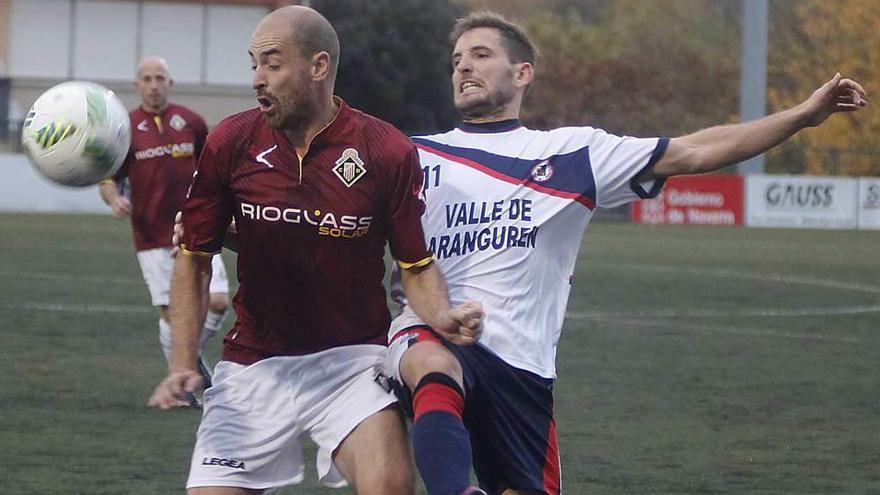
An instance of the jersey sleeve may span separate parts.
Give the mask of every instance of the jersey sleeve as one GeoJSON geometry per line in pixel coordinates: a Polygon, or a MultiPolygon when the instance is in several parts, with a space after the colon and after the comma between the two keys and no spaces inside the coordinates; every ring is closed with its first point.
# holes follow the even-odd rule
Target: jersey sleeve
{"type": "Polygon", "coordinates": [[[228,184],[229,160],[234,159],[235,153],[228,150],[218,149],[217,144],[213,143],[209,136],[201,155],[188,192],[183,211],[184,241],[182,246],[186,252],[205,255],[215,254],[221,251],[224,235],[232,217],[232,202],[228,184]]]}
{"type": "Polygon", "coordinates": [[[636,179],[642,172],[651,169],[662,157],[668,144],[668,138],[641,138],[616,136],[597,129],[590,146],[590,160],[596,185],[596,202],[599,207],[610,208],[641,199],[652,198],[658,195],[666,180],[662,179],[639,183],[636,179]]]}
{"type": "Polygon", "coordinates": [[[419,164],[418,153],[415,146],[411,145],[404,159],[404,163],[394,169],[392,195],[390,203],[389,234],[389,243],[392,256],[405,268],[426,264],[433,259],[426,245],[421,219],[425,206],[422,194],[422,187],[423,175],[419,164]]]}

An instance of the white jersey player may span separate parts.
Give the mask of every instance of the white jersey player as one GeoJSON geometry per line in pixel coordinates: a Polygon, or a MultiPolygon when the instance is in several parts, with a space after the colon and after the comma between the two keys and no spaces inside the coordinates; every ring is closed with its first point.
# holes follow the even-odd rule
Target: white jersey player
{"type": "Polygon", "coordinates": [[[553,410],[554,362],[578,248],[590,218],[597,207],[611,207],[658,194],[667,176],[710,172],[754,156],[782,142],[803,127],[819,125],[833,112],[854,111],[868,105],[861,85],[837,74],[800,105],[754,122],[714,127],[681,137],[641,139],[614,136],[590,127],[535,131],[522,127],[518,121],[521,103],[534,77],[534,47],[520,28],[494,13],[478,12],[458,21],[450,37],[454,44],[452,80],[455,105],[465,122],[452,132],[413,139],[419,147],[427,209],[422,221],[428,242],[446,278],[452,303],[475,299],[485,308],[484,331],[477,345],[464,345],[472,340],[435,333],[407,309],[392,323],[387,368],[411,396],[414,451],[417,465],[429,495],[488,494],[560,494],[561,478],[553,410]],[[484,491],[468,486],[471,464],[484,491]]]}
{"type": "MultiPolygon", "coordinates": [[[[641,139],[615,136],[595,128],[562,128],[547,132],[528,129],[515,119],[487,124],[465,124],[445,134],[413,138],[419,150],[425,179],[426,213],[422,219],[429,245],[446,277],[452,301],[479,300],[487,313],[480,343],[511,365],[546,378],[555,378],[555,357],[580,241],[596,207],[613,207],[658,194],[663,184],[663,178],[644,184],[634,180],[642,171],[653,166],[666,149],[668,139],[641,139]]],[[[409,326],[424,325],[406,308],[391,326],[390,337],[409,326]]]]}

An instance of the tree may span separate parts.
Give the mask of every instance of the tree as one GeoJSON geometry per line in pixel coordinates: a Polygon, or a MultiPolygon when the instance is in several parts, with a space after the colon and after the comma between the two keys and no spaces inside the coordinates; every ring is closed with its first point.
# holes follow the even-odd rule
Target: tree
{"type": "Polygon", "coordinates": [[[524,103],[523,119],[535,127],[546,128],[562,125],[594,125],[616,133],[639,135],[680,135],[710,125],[734,120],[738,110],[739,58],[737,1],[731,0],[533,0],[529,2],[513,0],[473,0],[473,7],[496,10],[521,23],[540,50],[535,87],[524,103]]]}
{"type": "Polygon", "coordinates": [[[407,132],[414,133],[447,129],[453,125],[456,117],[451,101],[449,31],[462,10],[445,0],[319,0],[312,3],[313,7],[327,17],[337,30],[342,47],[336,93],[355,107],[388,121],[407,132]]]}
{"type": "MultiPolygon", "coordinates": [[[[777,1],[771,2],[771,21],[768,77],[770,81],[768,95],[770,109],[775,111],[798,103],[837,72],[860,81],[868,91],[880,87],[880,66],[877,59],[880,52],[880,33],[875,23],[866,21],[880,15],[880,2],[859,0],[803,0],[799,2],[777,1]]],[[[856,115],[835,115],[820,128],[801,132],[787,144],[768,156],[767,171],[833,175],[880,175],[880,163],[877,137],[880,133],[880,114],[869,109],[856,115]]]]}

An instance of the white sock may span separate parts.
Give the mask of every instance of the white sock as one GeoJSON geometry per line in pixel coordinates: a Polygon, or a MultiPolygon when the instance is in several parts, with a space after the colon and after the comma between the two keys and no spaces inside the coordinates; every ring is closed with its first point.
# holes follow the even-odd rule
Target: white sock
{"type": "Polygon", "coordinates": [[[204,348],[205,344],[217,333],[220,331],[224,323],[227,312],[217,313],[209,310],[207,312],[203,328],[200,337],[200,350],[204,348]]]}
{"type": "Polygon", "coordinates": [[[160,317],[159,322],[159,340],[161,344],[163,352],[169,365],[171,364],[172,346],[171,325],[160,317]]]}

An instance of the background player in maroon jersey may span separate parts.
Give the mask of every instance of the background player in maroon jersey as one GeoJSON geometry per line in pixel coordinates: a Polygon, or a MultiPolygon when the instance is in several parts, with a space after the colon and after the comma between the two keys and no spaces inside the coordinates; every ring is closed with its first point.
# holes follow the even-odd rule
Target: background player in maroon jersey
{"type": "Polygon", "coordinates": [[[235,494],[252,493],[300,482],[304,474],[298,437],[306,433],[318,446],[317,473],[326,486],[343,486],[348,480],[360,495],[408,494],[415,490],[404,425],[391,394],[375,383],[376,368],[384,362],[387,327],[390,321],[383,284],[385,243],[403,268],[402,283],[413,309],[434,329],[456,342],[473,342],[478,336],[483,311],[474,301],[450,308],[445,284],[426,247],[420,219],[424,206],[420,198],[422,175],[415,146],[389,124],[351,108],[333,95],[340,46],[334,29],[322,15],[305,7],[284,7],[264,17],[251,38],[250,52],[259,107],[226,118],[208,138],[182,215],[185,229],[182,255],[177,257],[172,288],[173,362],[169,375],[157,388],[149,404],[162,408],[173,407],[201,384],[197,369],[199,319],[197,309],[205,291],[203,282],[211,272],[210,256],[219,251],[231,219],[237,226],[239,290],[234,299],[237,321],[224,340],[223,360],[215,367],[214,386],[205,392],[205,408],[194,451],[188,484],[190,493],[235,494]]]}
{"type": "MultiPolygon", "coordinates": [[[[167,362],[171,364],[171,332],[168,311],[172,266],[172,227],[175,213],[182,208],[188,187],[207,134],[207,127],[202,117],[191,110],[168,102],[168,94],[173,83],[165,61],[158,57],[147,57],[137,65],[135,85],[141,98],[141,105],[130,112],[132,135],[130,150],[122,167],[114,178],[101,183],[99,188],[102,199],[111,207],[114,215],[120,218],[131,218],[137,258],[151,295],[152,304],[159,309],[159,336],[167,362]],[[126,180],[130,188],[131,200],[121,193],[119,185],[126,180]]],[[[228,306],[228,283],[222,260],[218,255],[214,260],[215,268],[209,291],[208,311],[202,314],[204,322],[201,338],[202,345],[221,328],[228,306]]],[[[211,379],[201,358],[200,367],[206,380],[211,379]]],[[[196,404],[192,396],[186,404],[196,404]]]]}

